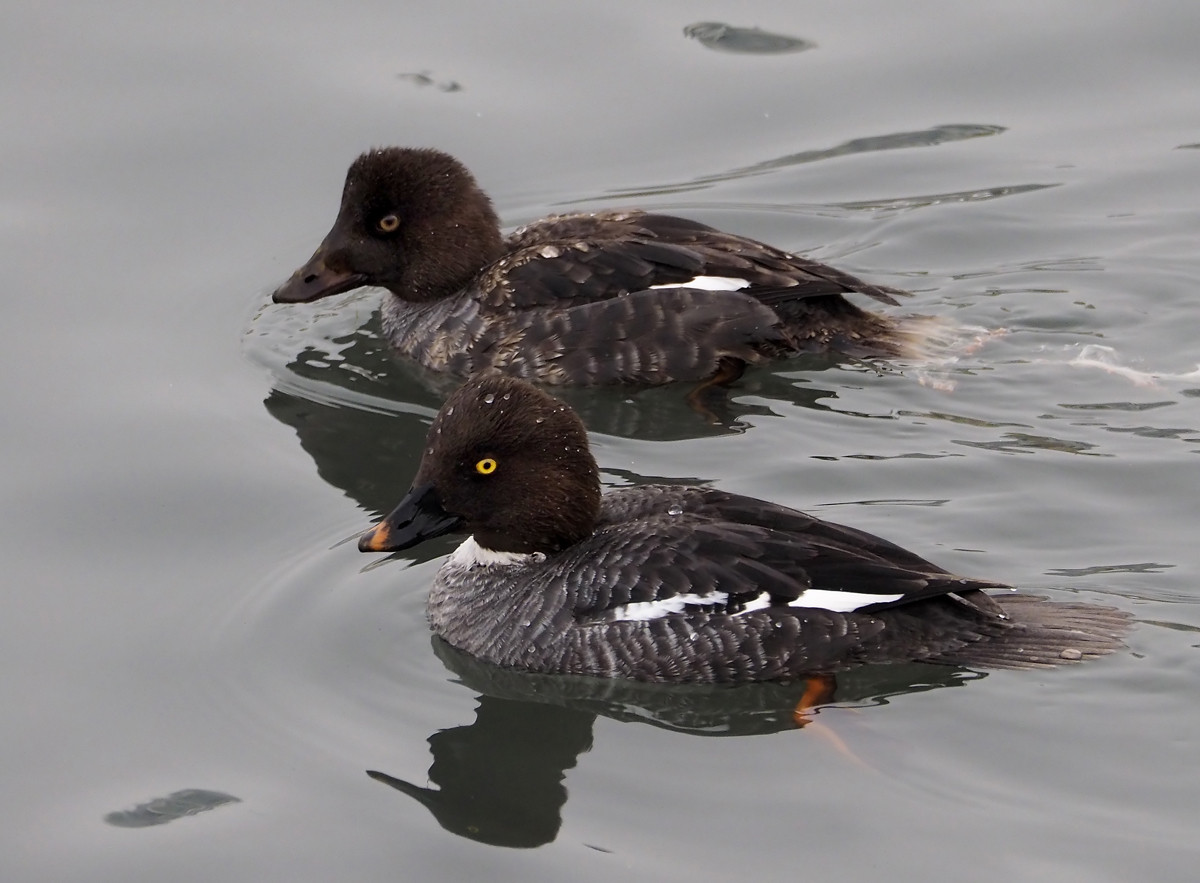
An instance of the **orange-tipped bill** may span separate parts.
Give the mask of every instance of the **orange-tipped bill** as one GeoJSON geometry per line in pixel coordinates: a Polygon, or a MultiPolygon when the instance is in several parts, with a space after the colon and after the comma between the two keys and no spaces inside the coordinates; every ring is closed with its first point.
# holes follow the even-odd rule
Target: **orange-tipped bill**
{"type": "Polygon", "coordinates": [[[443,510],[433,485],[426,484],[412,489],[400,504],[380,522],[363,534],[358,540],[358,549],[365,552],[393,552],[409,548],[431,538],[455,531],[462,526],[462,519],[443,510]]]}

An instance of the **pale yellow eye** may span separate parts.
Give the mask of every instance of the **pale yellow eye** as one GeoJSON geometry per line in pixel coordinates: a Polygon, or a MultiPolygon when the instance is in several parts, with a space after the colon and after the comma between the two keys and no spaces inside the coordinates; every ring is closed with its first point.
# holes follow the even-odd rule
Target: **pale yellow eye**
{"type": "Polygon", "coordinates": [[[385,216],[380,219],[377,224],[378,229],[384,233],[393,233],[400,227],[400,221],[399,216],[393,213],[385,216]]]}
{"type": "Polygon", "coordinates": [[[497,466],[496,460],[492,458],[485,458],[480,460],[475,464],[475,468],[478,473],[484,475],[490,475],[496,470],[497,466]]]}

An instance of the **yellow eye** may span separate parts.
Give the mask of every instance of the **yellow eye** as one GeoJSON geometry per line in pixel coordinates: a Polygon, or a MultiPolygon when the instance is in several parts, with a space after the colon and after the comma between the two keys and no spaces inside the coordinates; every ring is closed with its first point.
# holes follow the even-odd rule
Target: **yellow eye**
{"type": "Polygon", "coordinates": [[[393,233],[400,227],[400,221],[399,216],[393,213],[383,217],[377,222],[377,226],[380,231],[384,233],[393,233]]]}
{"type": "Polygon", "coordinates": [[[497,466],[496,460],[492,458],[485,458],[480,460],[475,464],[475,468],[478,473],[484,475],[490,475],[496,470],[497,466]]]}

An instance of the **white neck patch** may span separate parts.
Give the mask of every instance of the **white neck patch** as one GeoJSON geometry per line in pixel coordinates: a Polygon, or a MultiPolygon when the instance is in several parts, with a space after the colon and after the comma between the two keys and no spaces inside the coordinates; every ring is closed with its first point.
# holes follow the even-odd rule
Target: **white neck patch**
{"type": "Polygon", "coordinates": [[[490,550],[479,545],[471,535],[451,554],[448,563],[465,569],[477,566],[514,566],[527,563],[543,561],[546,556],[540,552],[522,553],[490,550]]]}

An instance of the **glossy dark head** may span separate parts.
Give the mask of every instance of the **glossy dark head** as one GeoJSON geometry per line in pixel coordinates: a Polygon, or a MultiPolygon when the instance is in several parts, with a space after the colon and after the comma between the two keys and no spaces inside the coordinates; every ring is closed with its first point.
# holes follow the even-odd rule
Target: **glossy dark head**
{"type": "Polygon", "coordinates": [[[348,170],[338,218],[313,257],[273,294],[275,302],[307,302],[365,285],[383,286],[406,301],[425,302],[447,297],[465,285],[482,267],[499,256],[502,246],[498,219],[486,194],[481,191],[469,171],[453,157],[435,150],[391,147],[369,151],[358,158],[348,170]]]}
{"type": "Polygon", "coordinates": [[[438,413],[428,435],[426,449],[409,495],[384,521],[362,537],[358,546],[365,551],[392,551],[408,547],[436,535],[457,531],[471,533],[482,548],[502,552],[556,552],[589,536],[595,527],[600,505],[599,474],[581,421],[568,406],[525,382],[497,373],[472,379],[453,394],[438,413]]]}

